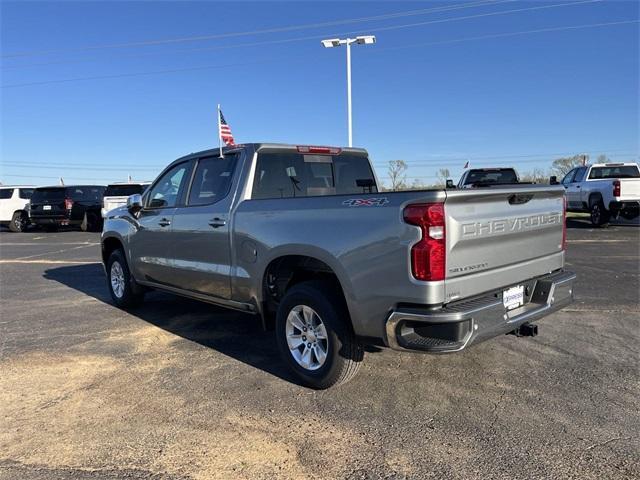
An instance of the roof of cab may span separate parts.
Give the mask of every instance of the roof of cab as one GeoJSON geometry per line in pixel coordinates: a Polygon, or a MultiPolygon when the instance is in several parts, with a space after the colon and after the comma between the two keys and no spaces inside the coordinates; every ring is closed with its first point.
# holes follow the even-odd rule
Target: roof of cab
{"type": "MultiPolygon", "coordinates": [[[[256,143],[246,143],[222,148],[223,155],[224,154],[246,149],[250,149],[256,151],[262,149],[274,149],[293,150],[297,151],[297,148],[301,146],[310,147],[328,147],[326,146],[316,145],[294,144],[259,142],[256,143]]],[[[219,148],[213,148],[211,149],[195,152],[183,156],[175,160],[172,164],[176,162],[198,157],[215,155],[219,155],[219,148]]],[[[336,148],[340,148],[341,153],[349,153],[368,154],[367,150],[362,148],[348,147],[334,147],[336,148]]]]}

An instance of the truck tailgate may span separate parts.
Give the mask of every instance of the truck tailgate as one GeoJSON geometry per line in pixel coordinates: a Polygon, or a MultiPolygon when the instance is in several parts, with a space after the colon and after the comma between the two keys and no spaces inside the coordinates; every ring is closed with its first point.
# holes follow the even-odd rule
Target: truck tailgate
{"type": "Polygon", "coordinates": [[[446,227],[447,250],[446,265],[445,296],[447,302],[515,284],[521,281],[559,269],[563,264],[563,187],[530,185],[526,186],[493,187],[485,189],[448,191],[445,206],[447,220],[446,227]]]}
{"type": "Polygon", "coordinates": [[[615,200],[622,201],[640,201],[640,178],[630,178],[626,179],[620,179],[620,196],[615,198],[615,200]]]}

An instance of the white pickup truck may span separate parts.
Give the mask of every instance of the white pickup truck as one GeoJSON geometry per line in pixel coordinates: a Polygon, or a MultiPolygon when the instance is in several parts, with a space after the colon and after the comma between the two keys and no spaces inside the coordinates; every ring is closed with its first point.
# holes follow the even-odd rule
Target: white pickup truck
{"type": "Polygon", "coordinates": [[[640,170],[637,163],[611,163],[587,165],[575,168],[565,175],[561,182],[565,186],[568,211],[577,212],[590,212],[592,224],[596,226],[606,226],[611,218],[621,217],[630,220],[640,216],[640,170]]]}

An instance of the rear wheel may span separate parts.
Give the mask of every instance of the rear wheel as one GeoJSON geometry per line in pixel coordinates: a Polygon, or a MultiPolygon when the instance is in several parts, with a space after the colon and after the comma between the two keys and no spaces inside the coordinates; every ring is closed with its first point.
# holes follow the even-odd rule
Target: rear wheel
{"type": "Polygon", "coordinates": [[[96,214],[92,212],[86,212],[84,215],[83,220],[80,227],[83,232],[94,232],[99,230],[99,222],[98,218],[96,214]]]}
{"type": "Polygon", "coordinates": [[[294,286],[285,294],[278,308],[276,323],[276,332],[279,350],[284,361],[303,384],[312,388],[323,389],[346,382],[355,375],[363,359],[364,353],[351,328],[349,315],[344,301],[331,283],[308,281],[294,286]]]}
{"type": "Polygon", "coordinates": [[[601,200],[597,200],[592,203],[590,211],[590,217],[592,225],[600,227],[605,227],[608,225],[610,217],[609,212],[605,209],[604,205],[601,200]]]}
{"type": "Polygon", "coordinates": [[[13,213],[12,219],[9,225],[9,229],[13,232],[19,233],[25,231],[29,223],[28,218],[25,212],[20,211],[13,213]]]}
{"type": "Polygon", "coordinates": [[[109,290],[114,303],[121,308],[130,308],[138,305],[143,301],[144,295],[144,291],[135,281],[131,275],[124,255],[122,251],[118,249],[112,252],[108,260],[106,270],[109,290]]]}

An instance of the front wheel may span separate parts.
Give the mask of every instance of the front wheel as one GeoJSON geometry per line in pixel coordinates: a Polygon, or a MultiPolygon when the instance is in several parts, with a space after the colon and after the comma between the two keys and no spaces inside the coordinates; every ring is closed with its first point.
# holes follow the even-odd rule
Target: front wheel
{"type": "Polygon", "coordinates": [[[135,281],[131,275],[124,255],[121,250],[116,250],[111,253],[106,266],[108,285],[111,296],[115,304],[119,307],[124,309],[136,306],[142,302],[144,295],[144,291],[135,281]]]}
{"type": "Polygon", "coordinates": [[[605,227],[608,225],[610,216],[603,204],[602,201],[597,201],[592,204],[590,212],[590,217],[592,225],[600,227],[605,227]]]}
{"type": "Polygon", "coordinates": [[[354,377],[363,359],[364,353],[351,328],[349,315],[344,300],[331,283],[308,281],[293,286],[284,296],[278,308],[276,323],[276,332],[279,350],[284,361],[303,384],[312,388],[323,389],[346,382],[354,377]]]}

